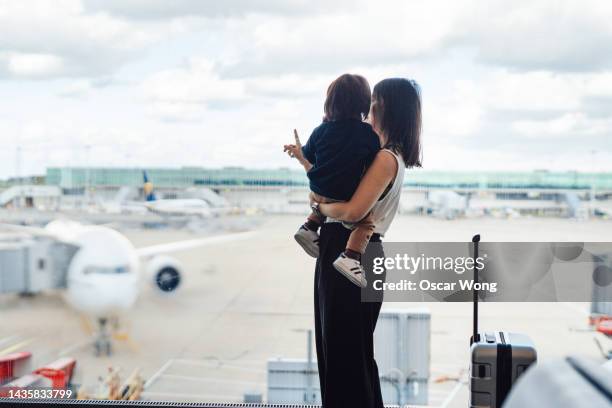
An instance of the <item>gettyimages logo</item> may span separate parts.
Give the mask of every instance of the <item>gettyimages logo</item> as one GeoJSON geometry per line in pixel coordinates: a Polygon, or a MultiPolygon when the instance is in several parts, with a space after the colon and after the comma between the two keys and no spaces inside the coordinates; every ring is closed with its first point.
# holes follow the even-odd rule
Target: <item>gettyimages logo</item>
{"type": "Polygon", "coordinates": [[[426,242],[422,243],[372,243],[362,258],[368,285],[362,292],[362,301],[397,301],[418,302],[422,301],[469,302],[473,301],[473,289],[478,290],[481,301],[578,302],[612,302],[612,243],[502,242],[480,242],[478,257],[474,257],[473,244],[465,242],[439,243],[426,242]],[[478,284],[474,279],[474,270],[479,274],[478,284]]]}
{"type": "Polygon", "coordinates": [[[397,254],[393,257],[377,257],[373,258],[373,273],[380,274],[392,270],[404,271],[412,275],[416,274],[420,271],[437,270],[452,271],[459,275],[463,274],[468,270],[472,271],[475,267],[480,271],[484,269],[487,255],[480,256],[475,259],[471,257],[460,256],[456,257],[426,256],[425,254],[415,257],[405,254],[397,254]]]}

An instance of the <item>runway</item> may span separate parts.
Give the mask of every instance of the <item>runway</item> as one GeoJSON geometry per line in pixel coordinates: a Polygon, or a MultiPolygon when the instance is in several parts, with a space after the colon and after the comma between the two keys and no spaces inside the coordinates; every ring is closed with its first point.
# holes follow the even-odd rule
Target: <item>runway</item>
{"type": "MultiPolygon", "coordinates": [[[[0,355],[19,350],[31,351],[37,366],[63,355],[77,357],[76,382],[94,390],[109,365],[122,367],[124,378],[135,368],[140,368],[147,383],[145,398],[180,401],[241,401],[245,392],[266,392],[266,361],[274,357],[306,358],[306,331],[314,326],[312,301],[314,260],[305,255],[292,239],[292,235],[302,220],[300,216],[259,216],[249,224],[256,227],[258,234],[246,240],[180,252],[175,255],[185,265],[185,279],[178,293],[168,296],[158,294],[148,282],[143,282],[143,290],[135,308],[121,320],[121,330],[130,335],[128,340],[116,340],[113,357],[94,357],[89,341],[91,335],[81,317],[65,305],[59,293],[47,293],[32,297],[0,296],[0,355]]],[[[612,221],[577,221],[545,218],[439,220],[431,217],[399,216],[386,237],[385,241],[469,241],[474,233],[480,233],[484,241],[612,241],[612,221]]],[[[609,340],[587,330],[588,304],[544,303],[487,303],[481,307],[481,328],[529,333],[536,344],[540,361],[570,354],[586,355],[602,359],[592,338],[597,337],[610,347],[609,340]]],[[[466,375],[471,327],[471,303],[385,304],[385,307],[429,307],[432,315],[430,405],[438,407],[465,407],[467,403],[466,375]]],[[[211,232],[159,229],[147,230],[126,227],[119,229],[138,247],[206,236],[211,232]]]]}

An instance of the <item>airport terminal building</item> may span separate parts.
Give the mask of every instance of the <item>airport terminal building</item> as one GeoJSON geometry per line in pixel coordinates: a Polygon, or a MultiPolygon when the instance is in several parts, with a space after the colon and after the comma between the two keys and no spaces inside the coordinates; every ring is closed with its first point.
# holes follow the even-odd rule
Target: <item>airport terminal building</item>
{"type": "MultiPolygon", "coordinates": [[[[580,211],[594,212],[590,209],[577,209],[594,200],[612,202],[612,173],[595,173],[536,171],[526,172],[466,172],[415,170],[407,170],[400,211],[407,213],[431,213],[443,208],[444,217],[454,218],[457,213],[464,213],[468,207],[479,213],[486,212],[493,208],[503,212],[507,208],[523,214],[565,216],[574,216],[580,211]]],[[[222,196],[235,207],[278,213],[303,213],[308,206],[307,198],[308,180],[304,172],[298,168],[253,169],[238,167],[213,168],[195,167],[169,168],[83,168],[66,167],[48,169],[46,175],[46,185],[59,187],[64,191],[78,193],[84,190],[93,191],[99,196],[108,195],[122,187],[129,186],[142,192],[144,173],[162,198],[178,198],[188,196],[186,191],[201,188],[209,189],[222,196]]]]}
{"type": "MultiPolygon", "coordinates": [[[[574,190],[606,192],[612,191],[612,173],[553,172],[549,171],[515,172],[466,172],[409,170],[405,180],[405,186],[417,189],[449,189],[458,190],[515,189],[574,190]]],[[[231,187],[254,188],[277,187],[308,187],[308,179],[302,170],[286,168],[270,169],[250,169],[239,167],[226,167],[217,169],[198,167],[184,167],[180,168],[151,168],[145,169],[149,179],[158,188],[186,188],[196,186],[204,186],[214,188],[231,187]]],[[[55,167],[47,169],[46,184],[66,188],[101,187],[142,186],[144,169],[134,168],[102,168],[55,167]]]]}
{"type": "MultiPolygon", "coordinates": [[[[303,171],[297,168],[253,169],[238,167],[210,168],[198,167],[162,168],[75,167],[51,167],[37,184],[40,188],[55,189],[51,198],[47,190],[28,188],[38,194],[23,194],[24,182],[0,192],[0,207],[7,206],[10,201],[21,200],[21,206],[36,206],[43,201],[45,207],[63,206],[71,202],[79,206],[119,200],[120,191],[130,190],[129,194],[123,194],[123,200],[143,200],[145,179],[152,184],[158,198],[198,198],[203,189],[220,196],[235,208],[275,213],[304,213],[308,207],[308,179],[303,171]]],[[[400,211],[406,213],[443,213],[442,217],[451,218],[470,210],[480,214],[492,211],[538,215],[573,216],[581,212],[596,214],[595,207],[603,214],[612,214],[612,173],[594,173],[538,171],[524,172],[457,172],[414,169],[407,171],[400,211]]]]}

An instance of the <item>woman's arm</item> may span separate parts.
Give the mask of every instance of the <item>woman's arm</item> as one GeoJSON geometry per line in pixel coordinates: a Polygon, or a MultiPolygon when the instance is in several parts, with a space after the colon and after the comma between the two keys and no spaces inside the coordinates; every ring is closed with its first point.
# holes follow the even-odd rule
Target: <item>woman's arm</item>
{"type": "Polygon", "coordinates": [[[319,209],[322,214],[329,217],[348,222],[358,222],[366,216],[387,187],[394,179],[397,172],[397,162],[395,158],[391,153],[381,150],[377,154],[373,162],[362,179],[357,189],[350,200],[346,202],[325,204],[321,202],[319,209]]]}

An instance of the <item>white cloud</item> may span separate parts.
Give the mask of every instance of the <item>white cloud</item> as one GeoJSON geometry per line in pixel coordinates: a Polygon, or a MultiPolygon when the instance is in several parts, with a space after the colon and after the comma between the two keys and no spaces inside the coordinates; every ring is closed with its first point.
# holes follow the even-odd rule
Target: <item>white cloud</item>
{"type": "MultiPolygon", "coordinates": [[[[0,178],[15,172],[15,138],[24,146],[24,168],[39,171],[46,165],[86,164],[83,147],[90,144],[92,161],[99,165],[236,165],[271,167],[292,163],[279,151],[283,142],[291,139],[291,128],[298,127],[305,141],[311,129],[320,122],[326,86],[337,75],[346,71],[364,74],[372,83],[389,76],[415,77],[423,88],[425,168],[468,168],[477,161],[484,168],[590,168],[590,150],[609,151],[610,109],[612,102],[612,55],[608,51],[612,2],[591,0],[580,3],[549,0],[508,2],[488,1],[327,1],[243,0],[221,1],[103,0],[14,1],[0,0],[0,87],[10,101],[0,114],[0,139],[8,148],[0,153],[0,178]]],[[[605,167],[604,153],[596,164],[605,167]]]]}
{"type": "Polygon", "coordinates": [[[252,16],[230,26],[234,38],[243,38],[235,44],[228,45],[240,47],[241,53],[233,52],[236,60],[222,65],[221,71],[226,75],[239,76],[265,75],[292,72],[323,73],[334,73],[351,67],[364,65],[379,66],[404,62],[409,59],[431,55],[439,51],[450,33],[459,5],[453,1],[441,7],[432,2],[424,1],[401,2],[380,1],[361,3],[352,7],[347,7],[334,14],[322,14],[297,18],[273,16],[252,16]]]}
{"type": "Polygon", "coordinates": [[[219,101],[237,101],[245,98],[245,93],[243,81],[221,79],[213,68],[214,64],[205,59],[191,59],[186,67],[166,70],[158,72],[143,81],[143,88],[145,92],[151,99],[179,103],[207,103],[219,101]]]}
{"type": "Polygon", "coordinates": [[[164,37],[177,27],[152,23],[146,24],[134,24],[102,13],[92,14],[85,14],[81,3],[77,0],[44,1],[40,0],[21,2],[2,0],[0,4],[0,54],[5,55],[0,61],[0,75],[21,78],[38,77],[84,76],[91,77],[114,72],[123,64],[138,55],[144,47],[164,37]]]}
{"type": "Polygon", "coordinates": [[[480,97],[478,85],[474,81],[460,80],[450,84],[448,91],[444,94],[424,98],[423,105],[423,130],[425,134],[441,141],[455,140],[459,137],[468,137],[476,135],[482,125],[485,108],[480,97]]]}
{"type": "Polygon", "coordinates": [[[80,79],[71,81],[65,88],[58,92],[59,96],[70,98],[80,98],[85,96],[89,94],[92,89],[92,85],[89,80],[80,79]]]}
{"type": "Polygon", "coordinates": [[[345,6],[355,5],[355,1],[339,1],[331,2],[327,0],[235,0],[213,1],[185,0],[132,0],[128,1],[122,0],[84,0],[85,8],[90,11],[103,11],[116,15],[134,19],[168,19],[193,16],[219,17],[232,16],[241,16],[251,13],[282,14],[307,14],[328,11],[345,6]]]}
{"type": "Polygon", "coordinates": [[[62,58],[58,56],[50,54],[32,53],[8,53],[0,56],[0,64],[4,65],[7,73],[13,76],[29,78],[36,78],[54,76],[60,74],[65,65],[62,58]]]}
{"type": "Polygon", "coordinates": [[[568,113],[550,120],[520,120],[513,123],[514,129],[523,134],[528,136],[539,137],[556,137],[560,136],[573,138],[596,135],[612,135],[612,119],[590,118],[582,112],[568,113]]]}
{"type": "Polygon", "coordinates": [[[484,2],[471,2],[471,6],[465,7],[454,34],[455,40],[462,45],[475,50],[479,59],[487,63],[524,70],[589,71],[595,68],[612,68],[612,55],[608,50],[608,46],[612,41],[612,2],[605,0],[592,0],[580,2],[569,0],[520,0],[509,2],[501,0],[492,0],[484,2]]]}
{"type": "Polygon", "coordinates": [[[176,121],[200,121],[208,109],[235,109],[246,104],[261,105],[277,99],[285,101],[290,98],[316,96],[322,101],[329,78],[294,74],[249,78],[224,78],[215,70],[215,66],[209,59],[193,58],[181,67],[160,71],[143,80],[141,87],[146,100],[150,105],[149,112],[163,120],[176,121]]]}

